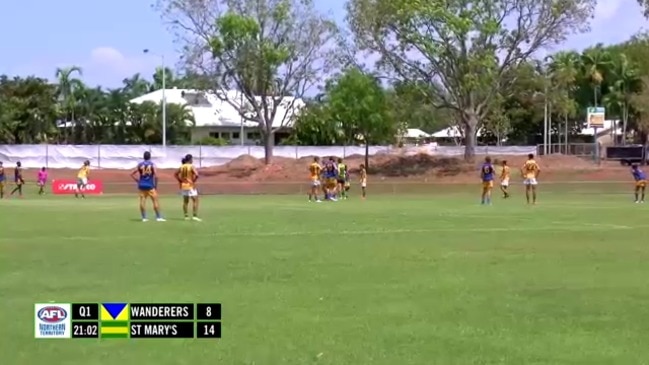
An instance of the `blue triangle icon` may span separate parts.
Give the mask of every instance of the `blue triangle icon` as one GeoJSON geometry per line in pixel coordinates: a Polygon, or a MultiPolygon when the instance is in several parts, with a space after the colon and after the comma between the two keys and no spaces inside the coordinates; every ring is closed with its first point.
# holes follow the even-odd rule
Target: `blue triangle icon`
{"type": "Polygon", "coordinates": [[[114,319],[116,319],[124,309],[126,307],[126,303],[103,303],[102,305],[111,316],[114,319]]]}

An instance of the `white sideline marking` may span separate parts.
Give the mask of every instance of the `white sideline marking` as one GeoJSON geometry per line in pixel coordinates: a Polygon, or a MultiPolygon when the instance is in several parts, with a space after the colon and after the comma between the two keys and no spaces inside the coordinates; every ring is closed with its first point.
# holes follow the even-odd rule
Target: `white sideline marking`
{"type": "Polygon", "coordinates": [[[624,225],[611,224],[595,223],[582,223],[582,225],[590,227],[598,227],[603,226],[608,227],[611,229],[631,229],[635,227],[632,227],[624,225]]]}
{"type": "MultiPolygon", "coordinates": [[[[561,225],[542,227],[483,227],[479,228],[457,227],[434,229],[400,229],[378,230],[352,230],[334,231],[340,235],[371,235],[394,234],[407,234],[438,233],[443,232],[447,233],[464,232],[528,232],[532,231],[577,232],[603,231],[616,230],[626,230],[636,228],[629,226],[606,224],[594,224],[561,225]]],[[[218,232],[206,234],[200,234],[192,235],[191,238],[210,237],[216,238],[223,237],[279,237],[302,236],[312,236],[331,235],[333,231],[290,231],[286,232],[218,232]]],[[[137,239],[151,236],[143,235],[130,235],[116,236],[112,235],[110,236],[73,236],[59,237],[45,236],[13,238],[1,237],[0,242],[11,242],[20,240],[24,241],[35,240],[62,241],[83,241],[128,240],[137,239]]]]}

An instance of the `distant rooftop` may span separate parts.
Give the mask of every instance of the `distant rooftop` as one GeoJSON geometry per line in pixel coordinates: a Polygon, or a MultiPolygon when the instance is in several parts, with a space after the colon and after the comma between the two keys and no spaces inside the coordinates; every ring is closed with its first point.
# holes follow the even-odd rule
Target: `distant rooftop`
{"type": "MultiPolygon", "coordinates": [[[[242,96],[240,92],[235,90],[227,91],[226,95],[229,102],[224,101],[220,98],[214,92],[191,89],[174,89],[165,89],[165,94],[166,102],[172,104],[187,105],[193,114],[197,127],[205,127],[209,126],[224,127],[232,126],[240,127],[242,123],[247,127],[255,127],[257,124],[253,122],[243,120],[238,111],[238,106],[241,105],[242,96]],[[236,104],[236,108],[231,104],[236,104]]],[[[306,104],[301,99],[292,97],[284,97],[281,103],[278,107],[277,112],[273,121],[273,127],[277,128],[283,126],[291,127],[294,121],[293,115],[306,104]]],[[[161,104],[163,91],[157,90],[133,99],[129,102],[139,104],[147,101],[161,104]]]]}

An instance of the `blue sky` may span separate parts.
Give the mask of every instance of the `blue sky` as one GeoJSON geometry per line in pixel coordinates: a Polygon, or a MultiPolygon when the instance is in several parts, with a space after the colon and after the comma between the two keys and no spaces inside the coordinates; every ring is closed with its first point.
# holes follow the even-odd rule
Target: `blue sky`
{"type": "MultiPolygon", "coordinates": [[[[2,37],[0,44],[0,74],[21,75],[33,75],[52,78],[57,67],[76,65],[83,68],[85,81],[89,84],[115,87],[120,85],[122,79],[138,72],[148,77],[159,63],[159,57],[143,54],[142,50],[147,48],[166,57],[172,63],[177,57],[172,35],[162,22],[159,15],[151,7],[151,0],[113,0],[108,2],[73,0],[45,1],[40,0],[6,1],[2,6],[2,12],[6,15],[0,23],[0,33],[2,37]]],[[[591,26],[592,32],[571,37],[567,43],[560,48],[573,48],[580,49],[597,42],[612,43],[623,41],[649,24],[642,16],[636,0],[600,0],[591,26]]],[[[345,0],[316,0],[319,10],[331,12],[336,19],[342,21],[344,14],[343,7],[345,0]]]]}

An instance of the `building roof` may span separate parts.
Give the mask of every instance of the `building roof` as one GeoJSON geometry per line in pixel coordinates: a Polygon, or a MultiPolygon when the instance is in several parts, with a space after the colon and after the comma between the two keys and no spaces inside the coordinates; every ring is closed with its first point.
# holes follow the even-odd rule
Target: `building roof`
{"type": "MultiPolygon", "coordinates": [[[[461,138],[462,134],[460,130],[457,126],[452,126],[439,131],[432,134],[432,137],[437,138],[461,138]]],[[[604,127],[597,130],[598,134],[599,135],[605,132],[610,132],[613,128],[613,127],[620,122],[616,120],[604,120],[604,127]]],[[[581,130],[580,135],[585,135],[592,136],[596,133],[594,128],[589,128],[585,123],[581,130]]],[[[482,130],[481,127],[478,131],[477,135],[479,138],[482,134],[482,130]]],[[[617,135],[622,133],[621,127],[616,129],[617,135]]],[[[554,130],[550,133],[554,134],[556,133],[554,130]]]]}
{"type": "Polygon", "coordinates": [[[427,133],[420,129],[409,128],[404,132],[403,137],[406,138],[427,138],[431,136],[431,135],[427,133]]]}
{"type": "MultiPolygon", "coordinates": [[[[431,136],[435,138],[462,138],[463,134],[463,132],[456,126],[452,126],[450,127],[449,127],[434,133],[431,136]]],[[[482,128],[479,128],[477,132],[478,137],[482,136],[482,128]]]]}
{"type": "MultiPolygon", "coordinates": [[[[197,127],[240,127],[242,123],[247,127],[256,127],[257,123],[250,121],[243,120],[238,111],[231,103],[241,106],[242,94],[237,90],[225,91],[223,95],[231,102],[224,101],[215,92],[189,89],[174,89],[164,90],[166,102],[181,105],[187,105],[194,117],[197,127]]],[[[291,97],[284,97],[277,110],[273,123],[273,128],[286,127],[292,127],[294,120],[293,116],[305,105],[302,99],[291,97]]],[[[138,103],[148,102],[161,103],[163,98],[163,90],[157,90],[129,101],[133,103],[138,103]]]]}

